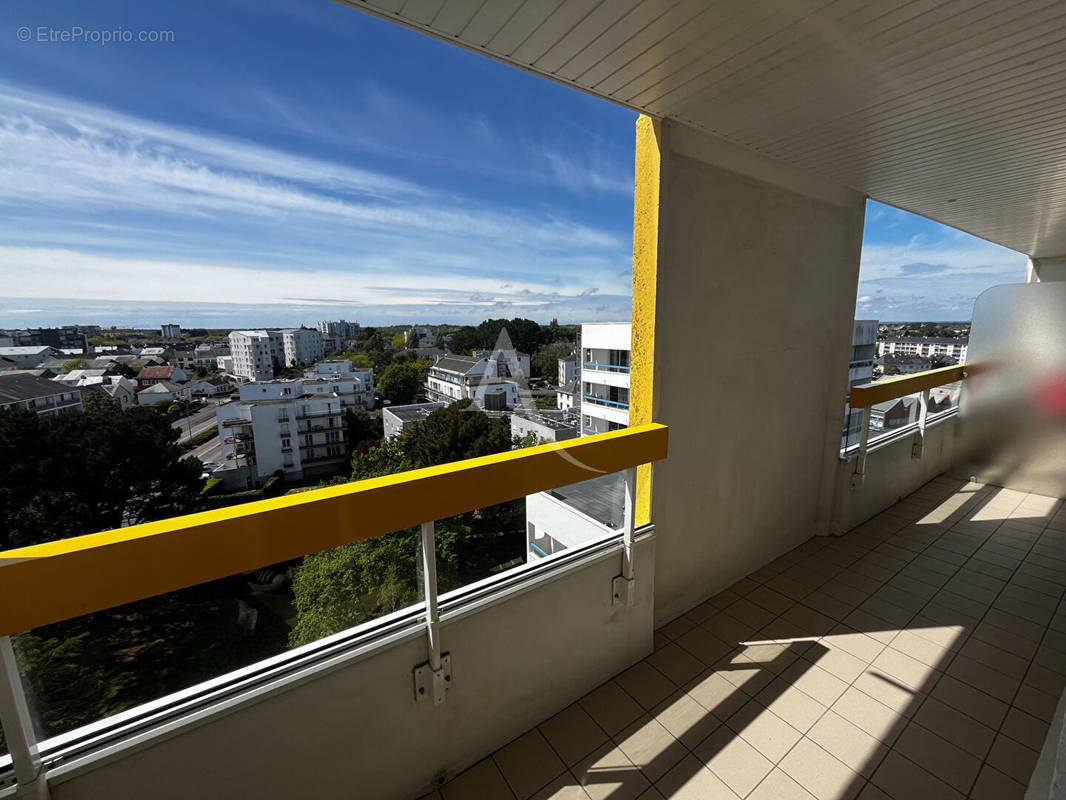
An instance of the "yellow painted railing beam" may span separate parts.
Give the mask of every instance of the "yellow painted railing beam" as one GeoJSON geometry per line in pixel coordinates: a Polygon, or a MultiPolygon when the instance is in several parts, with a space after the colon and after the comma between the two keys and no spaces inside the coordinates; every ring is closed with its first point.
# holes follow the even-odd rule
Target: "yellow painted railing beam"
{"type": "Polygon", "coordinates": [[[918,373],[891,378],[877,382],[851,387],[849,405],[853,408],[864,408],[950,383],[962,380],[969,371],[965,366],[959,365],[925,371],[918,373]]]}
{"type": "Polygon", "coordinates": [[[0,551],[0,636],[8,635],[372,537],[659,460],[667,455],[668,431],[664,425],[650,424],[617,431],[467,460],[93,534],[7,551],[0,551]]]}

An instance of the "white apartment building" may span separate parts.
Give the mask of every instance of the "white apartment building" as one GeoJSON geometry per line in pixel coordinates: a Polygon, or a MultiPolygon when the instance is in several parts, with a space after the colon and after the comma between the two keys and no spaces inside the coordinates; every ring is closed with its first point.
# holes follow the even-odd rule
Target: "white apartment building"
{"type": "Polygon", "coordinates": [[[342,320],[336,321],[319,321],[316,325],[316,329],[322,336],[337,339],[344,339],[356,337],[360,329],[359,323],[342,320]]]}
{"type": "Polygon", "coordinates": [[[472,399],[481,409],[499,411],[518,405],[518,385],[515,381],[499,376],[504,359],[449,355],[440,357],[430,369],[426,383],[426,394],[429,401],[451,403],[463,399],[472,399]]]}
{"type": "Polygon", "coordinates": [[[580,406],[582,435],[590,435],[627,427],[629,423],[629,407],[631,328],[630,323],[591,323],[581,325],[581,385],[580,406]]]}
{"type": "Polygon", "coordinates": [[[182,334],[182,330],[180,324],[163,324],[161,327],[161,336],[168,339],[175,338],[181,338],[182,334]]]}
{"type": "Polygon", "coordinates": [[[230,332],[229,337],[233,375],[253,381],[265,381],[273,379],[275,369],[284,367],[311,364],[324,357],[324,348],[321,335],[318,331],[304,328],[290,329],[275,330],[241,330],[230,332]]]}
{"type": "Polygon", "coordinates": [[[915,355],[927,358],[938,356],[943,356],[954,359],[959,364],[965,363],[968,349],[968,338],[932,337],[898,337],[887,339],[877,342],[877,357],[888,355],[915,355]]]}
{"type": "Polygon", "coordinates": [[[280,469],[287,479],[334,472],[342,465],[347,456],[344,420],[345,398],[350,404],[358,379],[340,380],[336,382],[298,379],[251,383],[240,386],[238,400],[219,405],[216,411],[224,466],[213,474],[223,479],[226,489],[259,486],[280,469]]]}
{"type": "Polygon", "coordinates": [[[389,439],[397,437],[413,425],[424,420],[432,413],[445,407],[445,402],[431,402],[385,407],[382,412],[384,438],[389,439]]]}
{"type": "Polygon", "coordinates": [[[572,355],[558,360],[558,370],[557,385],[564,386],[577,378],[580,372],[576,355],[572,355]]]}
{"type": "Polygon", "coordinates": [[[304,328],[286,329],[282,331],[282,346],[283,366],[290,367],[312,364],[325,357],[324,347],[321,334],[316,330],[304,328]]]}
{"type": "Polygon", "coordinates": [[[373,409],[375,404],[375,380],[373,368],[354,368],[349,360],[327,360],[315,363],[313,367],[304,373],[305,379],[320,380],[329,380],[333,378],[355,378],[362,382],[362,394],[357,396],[355,402],[369,410],[373,409]]]}
{"type": "Polygon", "coordinates": [[[852,350],[849,365],[849,387],[869,382],[873,376],[873,363],[876,356],[877,342],[878,320],[855,320],[853,330],[852,350]]]}

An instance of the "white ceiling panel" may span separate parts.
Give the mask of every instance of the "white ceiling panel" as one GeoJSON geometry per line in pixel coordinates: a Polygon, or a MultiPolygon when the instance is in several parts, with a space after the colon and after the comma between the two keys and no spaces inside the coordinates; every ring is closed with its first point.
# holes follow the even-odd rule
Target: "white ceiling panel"
{"type": "Polygon", "coordinates": [[[673,119],[825,176],[884,201],[1036,256],[1066,255],[1066,1],[1049,0],[655,0],[343,0],[347,4],[652,115],[673,119]]]}

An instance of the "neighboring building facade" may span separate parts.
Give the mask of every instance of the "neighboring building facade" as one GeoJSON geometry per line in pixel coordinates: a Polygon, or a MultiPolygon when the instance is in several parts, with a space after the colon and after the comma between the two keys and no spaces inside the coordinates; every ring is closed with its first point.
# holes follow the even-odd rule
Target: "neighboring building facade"
{"type": "Polygon", "coordinates": [[[161,327],[161,337],[169,339],[182,338],[182,330],[180,324],[163,324],[161,327]]]}
{"type": "Polygon", "coordinates": [[[580,409],[583,435],[590,435],[627,427],[629,423],[629,408],[631,325],[627,323],[596,323],[581,325],[581,382],[580,409]]]}
{"type": "Polygon", "coordinates": [[[32,369],[48,361],[62,357],[62,353],[55,347],[48,345],[28,345],[22,346],[0,347],[0,356],[14,363],[16,369],[32,369]]]}
{"type": "Polygon", "coordinates": [[[538,443],[563,441],[578,437],[580,432],[572,416],[559,411],[541,410],[521,410],[512,414],[510,418],[512,436],[521,438],[531,434],[535,436],[538,443]]]}
{"type": "Polygon", "coordinates": [[[259,485],[280,469],[287,479],[298,479],[308,475],[332,473],[348,458],[342,398],[323,382],[298,379],[245,384],[240,387],[238,400],[219,405],[216,411],[224,464],[214,475],[222,478],[227,489],[259,485]]]}
{"type": "Polygon", "coordinates": [[[372,410],[375,406],[375,393],[374,372],[373,368],[354,368],[349,360],[330,360],[316,362],[313,367],[304,373],[304,378],[309,380],[324,381],[331,381],[335,379],[349,380],[354,379],[360,382],[354,389],[352,403],[363,407],[368,410],[372,410]]]}
{"type": "Polygon", "coordinates": [[[879,357],[887,355],[897,355],[920,356],[926,358],[931,358],[939,356],[954,359],[958,364],[965,363],[968,349],[968,338],[932,337],[898,337],[886,339],[877,342],[877,353],[879,357]]]}
{"type": "Polygon", "coordinates": [[[561,387],[566,385],[577,379],[580,373],[576,355],[571,356],[558,360],[558,368],[557,385],[561,387]]]}
{"type": "Polygon", "coordinates": [[[336,339],[346,339],[355,337],[358,333],[360,329],[359,323],[342,320],[336,321],[319,321],[316,325],[316,330],[324,337],[328,337],[336,339]]]}
{"type": "Polygon", "coordinates": [[[386,439],[393,439],[415,423],[423,421],[433,412],[446,407],[446,403],[440,402],[423,403],[397,406],[387,406],[383,408],[382,415],[384,435],[386,439]]]}
{"type": "Polygon", "coordinates": [[[876,357],[877,343],[878,320],[855,320],[854,324],[851,357],[849,364],[849,387],[870,382],[873,376],[873,364],[876,357]]]}
{"type": "Polygon", "coordinates": [[[518,401],[518,383],[498,374],[502,360],[489,357],[449,356],[441,356],[430,369],[426,383],[426,393],[429,401],[450,403],[463,399],[471,399],[482,409],[499,411],[515,406],[518,401]]]}
{"type": "Polygon", "coordinates": [[[83,410],[82,393],[79,388],[65,386],[57,382],[33,375],[7,372],[0,374],[0,408],[34,412],[40,417],[54,416],[65,412],[83,410]]]}
{"type": "Polygon", "coordinates": [[[526,561],[531,563],[615,532],[622,526],[624,499],[624,476],[616,473],[601,476],[590,480],[531,495],[526,498],[526,561]]]}
{"type": "Polygon", "coordinates": [[[272,381],[276,369],[311,364],[324,357],[324,345],[319,331],[305,328],[275,330],[244,330],[234,331],[229,334],[229,347],[232,360],[231,374],[252,381],[272,381]]]}
{"type": "Polygon", "coordinates": [[[137,392],[137,401],[139,405],[146,406],[175,403],[178,399],[185,400],[191,399],[191,390],[187,387],[168,380],[155,383],[137,392]]]}
{"type": "Polygon", "coordinates": [[[144,366],[137,375],[137,385],[142,390],[156,384],[167,382],[178,384],[185,383],[188,379],[187,374],[179,367],[167,365],[144,366]]]}

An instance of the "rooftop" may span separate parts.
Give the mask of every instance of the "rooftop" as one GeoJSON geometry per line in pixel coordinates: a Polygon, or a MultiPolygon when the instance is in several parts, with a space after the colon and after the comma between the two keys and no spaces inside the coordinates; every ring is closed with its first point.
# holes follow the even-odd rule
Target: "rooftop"
{"type": "Polygon", "coordinates": [[[613,528],[619,528],[622,524],[621,516],[623,507],[624,491],[623,475],[614,473],[551,490],[547,493],[598,522],[613,528]]]}
{"type": "Polygon", "coordinates": [[[12,403],[42,397],[58,395],[76,391],[71,388],[47,379],[30,374],[9,372],[0,373],[0,404],[12,403]]]}
{"type": "Polygon", "coordinates": [[[386,406],[384,410],[405,422],[410,422],[421,421],[435,411],[445,407],[445,404],[440,402],[432,402],[397,406],[386,406]]]}

